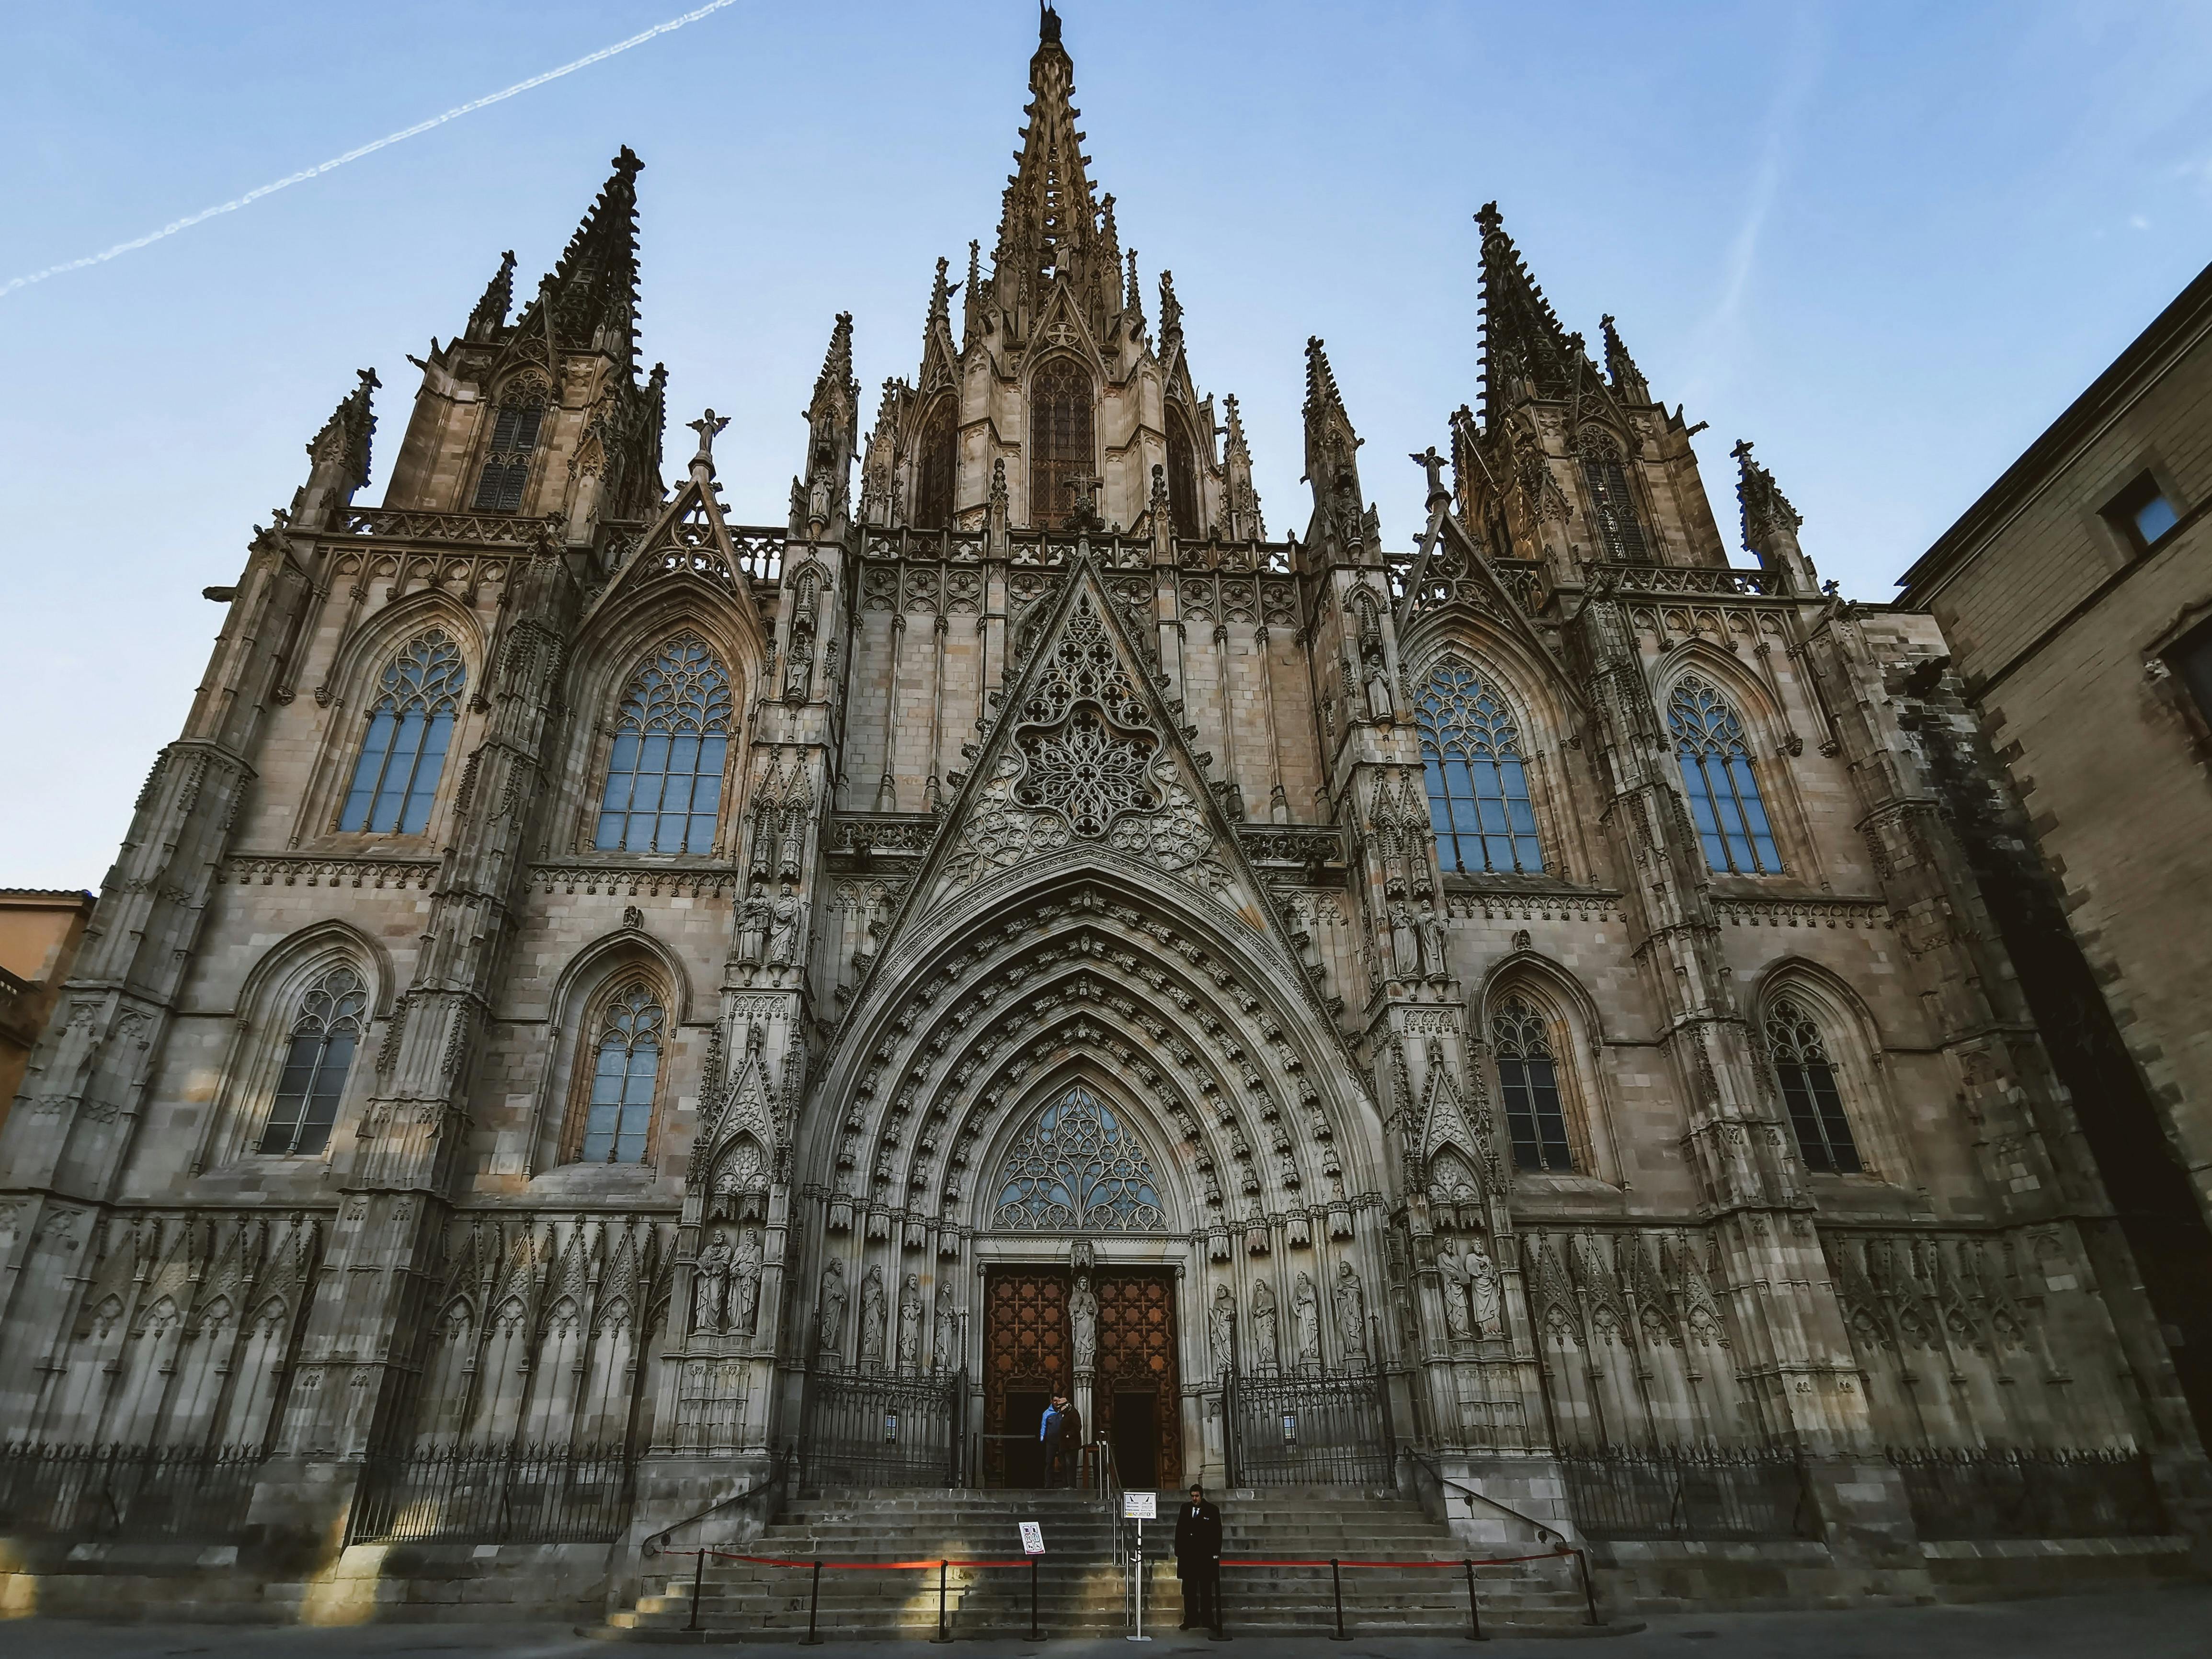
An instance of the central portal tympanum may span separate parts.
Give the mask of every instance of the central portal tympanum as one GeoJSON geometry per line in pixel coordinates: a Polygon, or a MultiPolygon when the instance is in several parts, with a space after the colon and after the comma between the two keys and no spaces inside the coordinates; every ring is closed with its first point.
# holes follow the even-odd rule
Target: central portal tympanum
{"type": "MultiPolygon", "coordinates": [[[[1172,1273],[1156,1270],[1102,1267],[1090,1274],[1098,1302],[1098,1343],[1086,1436],[1109,1443],[1122,1485],[1132,1488],[1175,1487],[1181,1480],[1182,1431],[1172,1273]]],[[[1072,1273],[1059,1267],[1012,1267],[989,1270],[985,1290],[983,1480],[986,1485],[1042,1486],[1045,1472],[1037,1434],[1046,1403],[1054,1394],[1076,1395],[1068,1312],[1072,1273]]]]}

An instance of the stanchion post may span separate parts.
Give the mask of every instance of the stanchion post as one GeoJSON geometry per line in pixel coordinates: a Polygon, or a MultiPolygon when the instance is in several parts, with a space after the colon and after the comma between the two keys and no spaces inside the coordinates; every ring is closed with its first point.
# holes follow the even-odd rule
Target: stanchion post
{"type": "Polygon", "coordinates": [[[823,1563],[817,1557],[813,1563],[811,1582],[808,1632],[802,1641],[803,1645],[820,1645],[817,1629],[818,1598],[823,1563]]]}
{"type": "Polygon", "coordinates": [[[690,1615],[686,1628],[691,1631],[699,1629],[698,1620],[702,1586],[705,1552],[702,1547],[696,1553],[695,1577],[690,1602],[690,1615]]]}
{"type": "Polygon", "coordinates": [[[948,1561],[941,1559],[939,1565],[939,1604],[937,1635],[932,1639],[937,1643],[949,1643],[951,1639],[947,1628],[947,1604],[948,1561]]]}
{"type": "Polygon", "coordinates": [[[1334,1603],[1335,1629],[1330,1639],[1342,1641],[1350,1639],[1344,1628],[1340,1562],[1338,1559],[1333,1557],[1330,1562],[1334,1603]]]}
{"type": "Polygon", "coordinates": [[[1213,1565],[1212,1604],[1213,1614],[1212,1627],[1208,1639],[1214,1641],[1225,1641],[1230,1639],[1224,1629],[1225,1619],[1223,1582],[1220,1562],[1217,1560],[1213,1565]]]}
{"type": "Polygon", "coordinates": [[[1466,1560],[1465,1568],[1470,1612],[1470,1640],[1480,1641],[1484,1639],[1480,1626],[1474,1564],[1471,1558],[1466,1560]]]}
{"type": "Polygon", "coordinates": [[[1588,1563],[1586,1550],[1577,1549],[1574,1551],[1586,1603],[1588,1623],[1594,1626],[1600,1625],[1601,1621],[1595,1597],[1594,1586],[1588,1563]]]}

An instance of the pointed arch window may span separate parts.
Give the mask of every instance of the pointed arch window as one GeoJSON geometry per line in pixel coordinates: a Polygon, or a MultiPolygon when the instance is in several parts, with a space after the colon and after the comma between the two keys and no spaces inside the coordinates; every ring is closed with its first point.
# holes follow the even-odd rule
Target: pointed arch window
{"type": "Polygon", "coordinates": [[[587,1163],[635,1164],[645,1162],[666,1022],[665,1011],[647,985],[632,982],[609,1000],[597,1024],[590,1088],[576,1160],[587,1163]]]}
{"type": "Polygon", "coordinates": [[[1052,358],[1037,373],[1031,384],[1030,425],[1030,514],[1033,526],[1054,529],[1067,525],[1074,512],[1076,483],[1091,474],[1095,463],[1093,384],[1089,374],[1074,359],[1063,356],[1052,358]]]}
{"type": "Polygon", "coordinates": [[[1424,760],[1433,830],[1441,866],[1444,871],[1535,872],[1544,869],[1515,720],[1501,692],[1466,662],[1449,657],[1434,670],[1416,703],[1416,723],[1424,760]]]}
{"type": "Polygon", "coordinates": [[[957,463],[957,425],[953,399],[948,395],[939,398],[926,420],[917,449],[913,525],[921,529],[949,529],[953,523],[957,463]]]}
{"type": "Polygon", "coordinates": [[[1170,417],[1167,468],[1171,524],[1174,534],[1180,539],[1196,540],[1203,535],[1197,450],[1190,428],[1180,412],[1170,417]]]}
{"type": "Polygon", "coordinates": [[[1648,544],[1620,453],[1611,439],[1600,434],[1584,446],[1581,465],[1591,503],[1596,531],[1609,562],[1641,562],[1650,560],[1648,544]]]}
{"type": "Polygon", "coordinates": [[[998,1183],[994,1225],[1025,1231],[1164,1231],[1167,1224],[1151,1159],[1142,1145],[1089,1090],[1078,1084],[1047,1106],[1008,1150],[998,1183]]]}
{"type": "Polygon", "coordinates": [[[465,667],[457,644],[441,629],[432,629],[410,641],[383,672],[364,741],[340,815],[341,830],[419,835],[426,830],[465,680],[465,667]]]}
{"type": "Polygon", "coordinates": [[[1575,1168],[1548,1021],[1541,1011],[1526,997],[1516,994],[1506,997],[1492,1015],[1491,1034],[1500,1082],[1515,1168],[1526,1171],[1571,1172],[1575,1168]]]}
{"type": "Polygon", "coordinates": [[[708,643],[695,635],[684,635],[667,643],[638,671],[625,692],[617,725],[596,833],[596,848],[637,853],[706,854],[712,850],[719,817],[732,701],[728,674],[708,643]]]}
{"type": "Polygon", "coordinates": [[[503,394],[495,416],[491,441],[471,503],[474,511],[512,513],[520,509],[533,456],[539,440],[545,407],[544,389],[533,384],[503,394]]]}
{"type": "Polygon", "coordinates": [[[1824,1173],[1859,1174],[1863,1168],[1843,1104],[1835,1072],[1818,1024],[1798,1002],[1785,997],[1770,1006],[1765,1028],[1780,1089],[1802,1158],[1808,1169],[1824,1173]]]}
{"type": "Polygon", "coordinates": [[[328,1139],[366,1022],[368,992],[360,975],[349,965],[339,965],[323,973],[305,993],[291,1030],[274,1102],[256,1151],[265,1155],[310,1155],[320,1152],[328,1139]]]}
{"type": "Polygon", "coordinates": [[[1667,712],[1692,815],[1709,867],[1716,872],[1777,873],[1783,868],[1754,773],[1741,719],[1716,687],[1693,674],[1679,682],[1670,696],[1667,712]]]}

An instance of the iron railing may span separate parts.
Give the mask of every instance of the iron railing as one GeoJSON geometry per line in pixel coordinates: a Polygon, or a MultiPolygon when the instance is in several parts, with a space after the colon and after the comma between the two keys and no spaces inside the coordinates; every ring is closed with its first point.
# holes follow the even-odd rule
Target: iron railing
{"type": "Polygon", "coordinates": [[[964,1368],[948,1382],[878,1373],[817,1370],[810,1375],[802,1452],[804,1484],[809,1491],[851,1486],[955,1486],[962,1484],[963,1456],[962,1406],[967,1394],[964,1368]]]}
{"type": "Polygon", "coordinates": [[[1802,1462],[1793,1453],[1761,1449],[1656,1449],[1577,1451],[1559,1457],[1569,1502],[1583,1535],[1595,1540],[1764,1540],[1816,1537],[1819,1525],[1802,1462]]]}
{"type": "Polygon", "coordinates": [[[1386,1486],[1394,1483],[1396,1457],[1387,1379],[1377,1367],[1364,1373],[1331,1375],[1300,1371],[1242,1374],[1232,1368],[1224,1382],[1224,1412],[1231,1455],[1230,1484],[1242,1486],[1328,1485],[1386,1486]]]}
{"type": "Polygon", "coordinates": [[[263,1455],[259,1448],[222,1448],[16,1444],[0,1448],[0,1534],[139,1540],[175,1538],[219,1543],[244,1528],[263,1455]]]}
{"type": "Polygon", "coordinates": [[[2069,1450],[1893,1449],[1888,1456],[1902,1479],[1917,1531],[1924,1540],[2104,1537],[2161,1534],[2171,1528],[2145,1453],[2069,1450]]]}
{"type": "Polygon", "coordinates": [[[463,1541],[486,1543],[605,1542],[619,1538],[628,1523],[635,1492],[635,1459],[623,1446],[460,1444],[371,1456],[367,1464],[352,1514],[349,1542],[463,1541]]]}

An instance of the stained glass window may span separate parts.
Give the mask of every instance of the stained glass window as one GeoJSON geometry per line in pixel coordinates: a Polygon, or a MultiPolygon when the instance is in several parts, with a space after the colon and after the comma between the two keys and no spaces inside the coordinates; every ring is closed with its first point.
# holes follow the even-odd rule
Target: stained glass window
{"type": "Polygon", "coordinates": [[[916,453],[916,477],[913,524],[920,529],[950,528],[953,522],[957,455],[957,427],[953,399],[948,395],[939,398],[925,424],[916,453]]]}
{"type": "Polygon", "coordinates": [[[337,966],[321,975],[306,993],[291,1031],[274,1103],[257,1149],[262,1154],[315,1154],[324,1148],[336,1117],[351,1064],[366,1023],[367,990],[358,974],[350,966],[337,966]]]}
{"type": "Polygon", "coordinates": [[[1677,684],[1668,702],[1668,720],[1674,740],[1692,820],[1699,835],[1709,868],[1717,872],[1775,873],[1783,868],[1754,775],[1741,721],[1715,687],[1693,674],[1677,684]]]}
{"type": "Polygon", "coordinates": [[[580,1158],[583,1162],[637,1163],[645,1159],[665,1015],[647,987],[635,983],[616,994],[601,1019],[580,1158]]]}
{"type": "Polygon", "coordinates": [[[1200,520],[1200,498],[1196,448],[1188,428],[1179,414],[1170,420],[1167,467],[1171,523],[1174,534],[1183,540],[1197,539],[1203,533],[1200,520]]]}
{"type": "Polygon", "coordinates": [[[1771,1004],[1765,1026],[1784,1100],[1807,1168],[1826,1173],[1858,1173],[1863,1169],[1837,1087],[1835,1073],[1818,1025],[1796,1002],[1784,998],[1771,1004]]]}
{"type": "Polygon", "coordinates": [[[1547,1022],[1540,1010],[1523,996],[1513,995],[1505,998],[1492,1015],[1492,1036],[1501,1085],[1515,1167],[1523,1171],[1571,1172],[1574,1167],[1547,1022]]]}
{"type": "Polygon", "coordinates": [[[1167,1224],[1149,1156],[1140,1143],[1089,1090],[1078,1084],[1045,1108],[1008,1151],[1002,1168],[994,1224],[999,1227],[1042,1231],[1163,1231],[1167,1224]]]}
{"type": "Polygon", "coordinates": [[[521,506],[533,453],[538,441],[545,405],[542,391],[532,389],[501,400],[495,415],[491,441],[473,499],[472,510],[483,512],[516,512],[521,506]]]}
{"type": "Polygon", "coordinates": [[[702,854],[711,853],[718,821],[732,699],[728,676],[709,646],[696,635],[684,635],[664,646],[635,675],[624,696],[611,752],[594,844],[599,850],[702,854]]]}
{"type": "Polygon", "coordinates": [[[1465,662],[1449,658],[1432,672],[1415,707],[1416,720],[1425,763],[1432,824],[1441,866],[1446,871],[1539,872],[1543,866],[1514,719],[1501,694],[1465,662]]]}
{"type": "Polygon", "coordinates": [[[418,835],[426,829],[465,679],[465,667],[457,645],[442,629],[433,629],[411,641],[383,672],[366,737],[340,816],[341,830],[418,835]]]}
{"type": "Polygon", "coordinates": [[[1650,556],[1645,535],[1638,516],[1626,471],[1619,453],[1609,441],[1601,441],[1586,450],[1581,463],[1605,557],[1614,562],[1646,562],[1650,556]]]}
{"type": "Polygon", "coordinates": [[[1074,509],[1076,481],[1089,477],[1095,465],[1092,385],[1089,375],[1074,360],[1060,356],[1048,362],[1032,380],[1030,409],[1030,520],[1036,527],[1059,527],[1067,523],[1074,509]]]}

